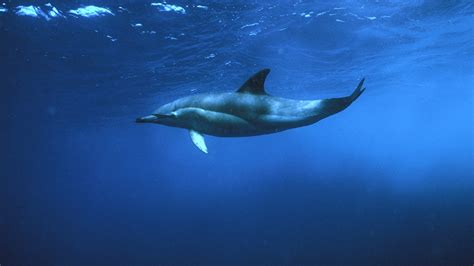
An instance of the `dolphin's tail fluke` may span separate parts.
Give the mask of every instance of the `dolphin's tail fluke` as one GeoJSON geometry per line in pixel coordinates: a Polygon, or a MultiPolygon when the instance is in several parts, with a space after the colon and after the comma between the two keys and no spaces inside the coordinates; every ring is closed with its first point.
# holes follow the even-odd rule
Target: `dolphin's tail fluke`
{"type": "Polygon", "coordinates": [[[365,79],[366,78],[362,78],[358,85],[351,95],[349,96],[344,97],[340,98],[334,98],[334,102],[339,105],[340,108],[343,108],[340,110],[342,110],[346,108],[350,105],[365,91],[365,87],[363,87],[363,86],[365,79]]]}
{"type": "Polygon", "coordinates": [[[357,87],[351,95],[352,96],[349,96],[350,103],[354,102],[365,90],[365,87],[363,87],[363,84],[365,80],[365,78],[362,78],[362,79],[359,83],[357,87]]]}
{"type": "Polygon", "coordinates": [[[324,110],[319,117],[319,119],[326,117],[341,111],[348,107],[350,105],[364,92],[365,88],[363,86],[365,79],[364,77],[359,83],[357,87],[351,95],[345,97],[337,98],[325,99],[321,101],[323,108],[318,108],[319,113],[321,111],[319,110],[324,110]]]}

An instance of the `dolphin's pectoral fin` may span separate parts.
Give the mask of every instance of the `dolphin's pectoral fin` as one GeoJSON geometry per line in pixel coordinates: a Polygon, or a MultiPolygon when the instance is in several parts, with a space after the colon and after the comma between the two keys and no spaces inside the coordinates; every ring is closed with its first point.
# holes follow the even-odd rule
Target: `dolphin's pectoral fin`
{"type": "Polygon", "coordinates": [[[208,152],[206,144],[204,138],[204,136],[200,133],[191,129],[190,128],[189,132],[192,140],[196,147],[203,152],[207,154],[208,152]]]}
{"type": "Polygon", "coordinates": [[[237,92],[242,93],[246,93],[257,94],[262,95],[267,94],[264,88],[264,83],[266,78],[270,71],[270,69],[263,69],[255,74],[250,78],[241,86],[237,92]]]}

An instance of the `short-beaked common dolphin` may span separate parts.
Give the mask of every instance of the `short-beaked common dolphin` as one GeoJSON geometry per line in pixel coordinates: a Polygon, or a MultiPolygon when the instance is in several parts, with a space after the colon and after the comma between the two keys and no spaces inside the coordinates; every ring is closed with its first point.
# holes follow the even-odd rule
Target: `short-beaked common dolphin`
{"type": "Polygon", "coordinates": [[[225,137],[253,136],[274,133],[297,127],[307,126],[345,109],[360,96],[365,89],[363,88],[364,79],[362,79],[353,93],[346,97],[314,100],[296,100],[271,96],[264,90],[264,83],[270,69],[263,69],[246,81],[236,92],[222,93],[197,94],[178,99],[160,107],[150,115],[135,119],[137,123],[153,123],[188,129],[193,143],[204,153],[208,152],[204,139],[203,134],[225,137]]]}

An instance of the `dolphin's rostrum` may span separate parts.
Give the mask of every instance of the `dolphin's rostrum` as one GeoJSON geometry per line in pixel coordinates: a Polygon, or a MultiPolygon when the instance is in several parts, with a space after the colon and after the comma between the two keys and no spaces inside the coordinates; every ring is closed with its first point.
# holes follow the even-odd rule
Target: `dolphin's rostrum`
{"type": "Polygon", "coordinates": [[[314,100],[297,100],[275,97],[267,94],[264,88],[264,83],[270,69],[263,69],[246,81],[236,92],[222,93],[197,94],[178,99],[162,106],[150,115],[138,118],[136,123],[153,123],[188,129],[193,142],[201,151],[208,153],[203,134],[225,137],[253,136],[274,133],[293,128],[300,127],[312,124],[324,118],[339,112],[346,108],[361,95],[364,90],[363,85],[363,78],[353,93],[348,97],[314,100]]]}

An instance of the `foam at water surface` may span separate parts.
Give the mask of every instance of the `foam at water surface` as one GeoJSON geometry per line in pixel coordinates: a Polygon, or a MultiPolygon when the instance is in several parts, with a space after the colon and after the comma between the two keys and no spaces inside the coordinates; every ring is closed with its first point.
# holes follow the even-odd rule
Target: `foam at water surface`
{"type": "Polygon", "coordinates": [[[114,15],[114,13],[107,8],[103,7],[93,6],[95,5],[90,5],[88,6],[70,10],[68,12],[71,14],[88,18],[91,17],[103,16],[110,15],[114,15]]]}
{"type": "MultiPolygon", "coordinates": [[[[59,10],[50,3],[46,3],[43,7],[30,5],[30,6],[21,6],[16,7],[16,11],[15,14],[19,16],[28,16],[38,18],[42,18],[48,21],[52,19],[52,18],[65,17],[60,10],[59,10]]],[[[7,12],[6,8],[3,12],[7,12]]],[[[2,13],[1,9],[0,7],[0,13],[1,11],[2,13]]]]}
{"type": "Polygon", "coordinates": [[[176,5],[164,3],[151,3],[151,5],[157,7],[159,11],[168,12],[176,12],[182,14],[186,14],[186,11],[183,7],[176,5]]]}
{"type": "Polygon", "coordinates": [[[208,10],[208,6],[201,5],[197,5],[196,8],[205,9],[203,10],[208,10]]]}
{"type": "Polygon", "coordinates": [[[49,7],[48,15],[53,18],[58,17],[64,17],[64,16],[61,11],[60,11],[50,3],[45,4],[45,5],[48,9],[49,7]]]}
{"type": "Polygon", "coordinates": [[[48,19],[50,18],[40,9],[42,8],[35,6],[31,5],[29,6],[20,6],[16,7],[16,11],[17,10],[15,13],[20,16],[41,17],[48,19]]]}

